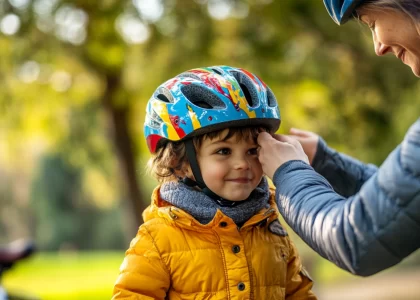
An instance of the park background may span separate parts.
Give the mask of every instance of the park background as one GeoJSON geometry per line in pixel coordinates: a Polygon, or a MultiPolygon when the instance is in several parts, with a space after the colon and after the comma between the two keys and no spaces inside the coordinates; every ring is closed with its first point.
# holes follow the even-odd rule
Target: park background
{"type": "MultiPolygon", "coordinates": [[[[109,299],[126,248],[141,222],[141,211],[148,205],[151,191],[157,182],[145,175],[145,165],[149,156],[142,132],[146,102],[160,83],[190,68],[215,65],[229,65],[245,68],[259,75],[273,89],[280,107],[282,118],[280,133],[287,133],[291,126],[317,132],[333,147],[363,161],[380,165],[402,139],[409,126],[420,116],[420,84],[409,68],[392,56],[376,58],[368,28],[355,21],[341,28],[332,22],[320,0],[101,0],[0,0],[0,244],[23,238],[33,239],[40,251],[5,274],[3,283],[9,290],[21,295],[35,295],[43,299],[109,299]]],[[[315,290],[321,299],[420,299],[420,253],[415,253],[398,266],[366,279],[348,274],[320,257],[291,233],[315,282],[315,290]]]]}

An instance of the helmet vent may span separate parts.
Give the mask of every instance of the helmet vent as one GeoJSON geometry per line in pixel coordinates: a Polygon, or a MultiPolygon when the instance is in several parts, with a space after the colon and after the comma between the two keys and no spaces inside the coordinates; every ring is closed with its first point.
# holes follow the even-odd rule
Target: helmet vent
{"type": "Polygon", "coordinates": [[[213,68],[211,68],[214,72],[220,75],[222,75],[222,73],[219,69],[213,68]]]}
{"type": "Polygon", "coordinates": [[[181,91],[189,101],[196,106],[207,109],[225,109],[226,106],[221,99],[207,88],[200,85],[195,84],[192,84],[181,87],[181,91]]]}
{"type": "Polygon", "coordinates": [[[163,122],[163,121],[159,115],[158,115],[154,109],[152,109],[151,112],[151,118],[161,123],[163,122]]]}
{"type": "Polygon", "coordinates": [[[243,92],[249,106],[254,106],[252,102],[252,98],[250,93],[246,85],[245,85],[241,83],[240,82],[240,86],[243,92]]]}
{"type": "Polygon", "coordinates": [[[249,106],[252,107],[256,107],[260,104],[259,103],[258,93],[256,89],[255,84],[248,76],[240,72],[231,71],[230,73],[232,74],[239,84],[241,88],[249,106]]]}
{"type": "Polygon", "coordinates": [[[267,94],[268,106],[271,107],[277,107],[278,103],[277,104],[277,100],[274,94],[271,90],[272,89],[267,88],[267,94]]]}
{"type": "Polygon", "coordinates": [[[160,127],[162,123],[163,122],[158,122],[154,120],[151,118],[146,117],[146,121],[145,123],[149,126],[156,129],[160,128],[160,127]]]}
{"type": "Polygon", "coordinates": [[[157,90],[157,94],[154,96],[158,99],[164,102],[169,103],[173,103],[174,101],[174,100],[170,92],[165,88],[162,88],[162,87],[157,90]]]}
{"type": "Polygon", "coordinates": [[[169,99],[165,96],[167,95],[162,94],[158,94],[156,97],[160,100],[165,102],[170,103],[169,99]]]}
{"type": "Polygon", "coordinates": [[[151,127],[156,129],[160,128],[160,127],[163,122],[163,121],[159,115],[158,115],[154,109],[151,109],[151,112],[146,117],[145,123],[149,125],[151,127]]]}
{"type": "Polygon", "coordinates": [[[194,80],[202,81],[202,78],[195,74],[191,72],[185,72],[181,74],[176,77],[187,78],[196,79],[194,80]]]}

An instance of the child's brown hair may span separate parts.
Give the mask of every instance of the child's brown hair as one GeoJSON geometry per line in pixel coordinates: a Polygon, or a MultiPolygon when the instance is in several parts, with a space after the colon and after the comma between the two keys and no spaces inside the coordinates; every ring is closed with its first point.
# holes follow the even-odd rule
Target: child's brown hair
{"type": "MultiPolygon", "coordinates": [[[[183,141],[175,142],[166,140],[162,144],[158,145],[156,151],[149,160],[147,165],[149,173],[161,183],[178,180],[186,174],[189,164],[186,153],[185,143],[183,141]]],[[[257,145],[257,137],[260,132],[267,131],[267,129],[253,126],[248,127],[237,127],[227,128],[193,137],[193,142],[196,152],[199,150],[204,139],[208,139],[212,140],[216,138],[220,138],[223,140],[227,140],[235,135],[237,141],[244,140],[251,140],[257,145]],[[228,130],[227,135],[222,138],[222,134],[226,129],[228,130]]]]}

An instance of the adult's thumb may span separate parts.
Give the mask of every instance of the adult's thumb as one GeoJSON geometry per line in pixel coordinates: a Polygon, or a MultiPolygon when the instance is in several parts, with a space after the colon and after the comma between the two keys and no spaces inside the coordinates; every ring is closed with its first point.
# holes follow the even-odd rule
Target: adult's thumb
{"type": "Polygon", "coordinates": [[[307,137],[309,134],[309,132],[307,131],[295,128],[291,128],[289,131],[290,134],[293,135],[301,137],[307,137]]]}

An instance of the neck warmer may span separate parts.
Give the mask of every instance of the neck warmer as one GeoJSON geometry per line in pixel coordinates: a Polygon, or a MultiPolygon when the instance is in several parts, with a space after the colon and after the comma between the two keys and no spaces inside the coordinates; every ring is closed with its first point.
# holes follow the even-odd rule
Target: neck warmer
{"type": "Polygon", "coordinates": [[[264,207],[269,208],[269,191],[268,182],[264,176],[257,187],[244,202],[233,207],[224,207],[219,205],[212,199],[203,193],[188,186],[181,182],[176,182],[176,181],[164,183],[160,189],[160,197],[164,200],[188,213],[202,224],[208,224],[214,217],[218,209],[222,211],[227,216],[231,218],[237,225],[241,226],[254,215],[264,207]]]}

